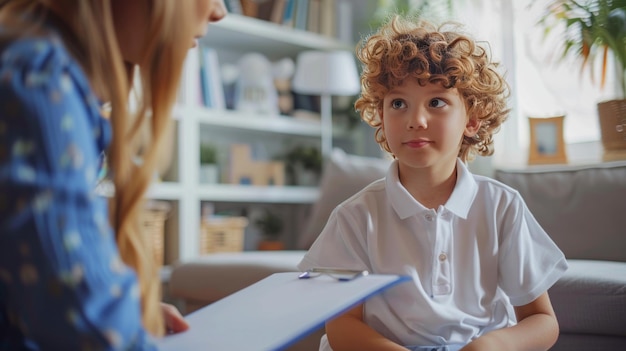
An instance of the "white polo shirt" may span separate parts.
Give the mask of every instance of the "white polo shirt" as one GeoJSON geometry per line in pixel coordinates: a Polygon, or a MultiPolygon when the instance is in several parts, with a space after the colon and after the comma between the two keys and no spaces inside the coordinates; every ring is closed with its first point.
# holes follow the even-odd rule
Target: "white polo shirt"
{"type": "MultiPolygon", "coordinates": [[[[431,345],[464,344],[489,331],[512,325],[517,321],[512,307],[530,303],[555,283],[568,268],[564,255],[535,220],[517,191],[493,179],[471,174],[463,162],[457,160],[457,183],[447,203],[435,210],[425,208],[412,197],[399,181],[397,160],[392,163],[385,178],[375,181],[337,207],[332,213],[324,229],[298,266],[302,270],[318,267],[364,269],[376,274],[391,274],[412,275],[413,282],[400,284],[370,299],[365,303],[364,314],[365,322],[384,336],[402,345],[431,345]]],[[[331,350],[326,344],[321,349],[331,350]]]]}

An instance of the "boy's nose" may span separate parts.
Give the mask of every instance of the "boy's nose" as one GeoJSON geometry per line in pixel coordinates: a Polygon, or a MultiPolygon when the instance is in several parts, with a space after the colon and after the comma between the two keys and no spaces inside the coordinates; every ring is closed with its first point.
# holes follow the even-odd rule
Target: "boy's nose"
{"type": "Polygon", "coordinates": [[[427,129],[427,118],[426,114],[422,111],[418,110],[409,118],[408,123],[407,125],[408,129],[427,129]]]}

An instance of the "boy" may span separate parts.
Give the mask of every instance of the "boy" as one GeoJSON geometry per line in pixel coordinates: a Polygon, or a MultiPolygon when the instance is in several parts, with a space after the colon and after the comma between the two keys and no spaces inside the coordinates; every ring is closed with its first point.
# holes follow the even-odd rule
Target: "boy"
{"type": "Polygon", "coordinates": [[[451,23],[437,28],[426,22],[415,24],[397,17],[364,42],[356,53],[363,65],[361,96],[355,104],[363,119],[376,129],[376,141],[395,158],[385,178],[371,184],[336,208],[323,231],[299,265],[300,270],[321,267],[367,270],[373,273],[412,275],[413,282],[400,285],[371,299],[326,324],[326,335],[322,338],[320,350],[529,350],[548,349],[558,338],[558,324],[546,290],[568,269],[565,257],[536,221],[516,191],[491,179],[471,174],[464,163],[478,154],[487,156],[493,153],[492,138],[509,112],[506,104],[508,86],[484,50],[451,23]]]}

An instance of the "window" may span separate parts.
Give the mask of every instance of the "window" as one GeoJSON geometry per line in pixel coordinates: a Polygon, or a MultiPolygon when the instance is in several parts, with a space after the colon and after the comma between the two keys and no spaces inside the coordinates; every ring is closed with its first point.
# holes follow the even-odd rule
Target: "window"
{"type": "Polygon", "coordinates": [[[600,136],[597,114],[597,103],[613,97],[614,87],[617,83],[613,75],[609,74],[605,89],[601,90],[591,77],[588,69],[581,71],[581,63],[574,58],[568,58],[563,61],[559,60],[560,52],[557,48],[559,33],[553,31],[548,37],[544,37],[544,29],[536,23],[551,0],[465,0],[458,14],[459,20],[466,23],[476,38],[489,41],[494,59],[501,62],[511,89],[511,116],[496,136],[496,152],[493,159],[494,165],[526,165],[527,153],[518,150],[528,150],[529,138],[529,124],[528,117],[544,117],[565,115],[564,130],[564,139],[567,144],[572,144],[592,142],[599,144],[600,136]]]}

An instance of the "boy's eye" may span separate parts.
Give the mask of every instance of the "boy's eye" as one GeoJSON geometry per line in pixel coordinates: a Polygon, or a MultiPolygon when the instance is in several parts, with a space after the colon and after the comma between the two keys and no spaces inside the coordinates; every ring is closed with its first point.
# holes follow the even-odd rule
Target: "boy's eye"
{"type": "Polygon", "coordinates": [[[405,105],[403,101],[399,99],[398,99],[391,101],[391,107],[395,109],[399,109],[405,107],[405,105]]]}
{"type": "Polygon", "coordinates": [[[446,102],[441,99],[435,98],[436,99],[432,99],[429,104],[431,108],[432,107],[442,107],[446,105],[446,102]]]}

